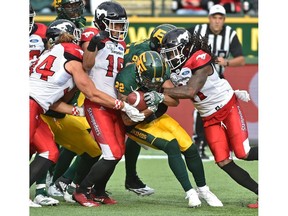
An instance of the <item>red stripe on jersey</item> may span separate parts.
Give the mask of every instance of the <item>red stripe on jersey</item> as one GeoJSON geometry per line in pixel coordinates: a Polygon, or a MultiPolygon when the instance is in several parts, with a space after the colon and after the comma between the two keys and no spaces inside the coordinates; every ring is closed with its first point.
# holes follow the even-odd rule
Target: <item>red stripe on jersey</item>
{"type": "Polygon", "coordinates": [[[192,55],[187,61],[183,67],[187,67],[191,69],[192,70],[196,70],[194,69],[200,68],[210,63],[212,59],[212,57],[207,53],[202,50],[199,50],[192,54],[192,55]]]}

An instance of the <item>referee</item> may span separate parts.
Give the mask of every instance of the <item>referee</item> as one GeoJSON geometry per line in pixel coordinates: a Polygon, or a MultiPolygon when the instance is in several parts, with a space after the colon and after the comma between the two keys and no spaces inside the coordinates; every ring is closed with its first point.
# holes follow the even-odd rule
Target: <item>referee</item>
{"type": "MultiPolygon", "coordinates": [[[[225,25],[226,11],[222,5],[216,4],[210,8],[208,17],[210,22],[206,24],[199,24],[194,27],[187,29],[192,35],[194,31],[201,34],[203,37],[206,36],[208,37],[208,41],[211,46],[213,54],[218,57],[217,60],[216,69],[220,77],[224,79],[224,72],[226,67],[235,66],[241,66],[245,65],[245,59],[243,55],[242,45],[241,45],[235,30],[233,30],[229,25],[225,25]]],[[[198,147],[199,152],[202,159],[210,159],[205,153],[205,148],[207,145],[203,128],[203,124],[199,114],[195,108],[193,115],[194,119],[193,132],[193,139],[195,143],[198,147]]]]}

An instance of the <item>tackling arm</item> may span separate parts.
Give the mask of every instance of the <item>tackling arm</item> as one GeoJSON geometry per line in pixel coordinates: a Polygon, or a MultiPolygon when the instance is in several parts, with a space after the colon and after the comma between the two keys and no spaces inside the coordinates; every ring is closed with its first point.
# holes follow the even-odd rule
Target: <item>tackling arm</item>
{"type": "Polygon", "coordinates": [[[183,99],[193,99],[194,97],[198,92],[204,85],[207,79],[208,75],[209,75],[214,72],[211,65],[208,65],[195,71],[193,75],[189,80],[187,83],[187,85],[179,86],[178,86],[174,88],[164,88],[164,94],[174,98],[183,99]]]}

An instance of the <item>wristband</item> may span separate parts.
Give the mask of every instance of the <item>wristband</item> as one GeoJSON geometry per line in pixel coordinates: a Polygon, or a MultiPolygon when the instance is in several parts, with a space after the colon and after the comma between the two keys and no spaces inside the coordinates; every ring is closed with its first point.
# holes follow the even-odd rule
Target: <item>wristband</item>
{"type": "Polygon", "coordinates": [[[77,106],[73,106],[72,111],[71,115],[72,114],[74,116],[79,116],[79,112],[77,108],[77,106]]]}
{"type": "Polygon", "coordinates": [[[229,60],[227,60],[226,65],[226,67],[229,66],[229,60]]]}
{"type": "Polygon", "coordinates": [[[114,109],[118,110],[121,109],[122,103],[122,101],[118,99],[115,99],[115,104],[113,108],[114,109]]]}

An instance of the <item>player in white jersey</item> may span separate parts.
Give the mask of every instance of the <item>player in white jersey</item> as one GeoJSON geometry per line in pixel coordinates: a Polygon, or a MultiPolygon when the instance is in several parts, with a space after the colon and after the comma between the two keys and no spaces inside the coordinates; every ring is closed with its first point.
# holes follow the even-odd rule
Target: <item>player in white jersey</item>
{"type": "MultiPolygon", "coordinates": [[[[124,66],[124,52],[126,47],[125,38],[127,34],[129,24],[127,18],[126,10],[119,4],[111,1],[112,2],[104,2],[99,5],[95,11],[94,24],[96,28],[88,28],[83,31],[81,38],[82,47],[84,51],[83,60],[83,66],[97,87],[108,94],[113,98],[117,98],[117,92],[114,86],[116,76],[124,66]]],[[[74,199],[80,204],[84,206],[95,207],[99,206],[98,202],[105,204],[115,204],[118,202],[107,195],[106,190],[106,185],[114,171],[116,166],[124,154],[125,150],[125,128],[119,111],[111,109],[106,106],[102,106],[98,103],[94,103],[86,97],[84,104],[87,120],[89,123],[95,138],[102,150],[102,158],[94,164],[89,173],[73,194],[74,199]]]]}
{"type": "MultiPolygon", "coordinates": [[[[250,147],[249,143],[247,126],[244,114],[241,109],[238,99],[248,102],[249,96],[246,91],[234,91],[226,79],[220,79],[214,66],[216,57],[211,52],[207,38],[202,37],[196,33],[192,35],[186,30],[182,28],[178,28],[170,31],[163,37],[161,53],[170,67],[176,72],[171,78],[177,87],[168,89],[164,89],[164,94],[181,99],[191,99],[202,117],[207,141],[216,163],[222,169],[233,179],[242,186],[258,195],[258,183],[253,180],[247,171],[235,164],[231,156],[232,150],[237,158],[249,161],[254,160],[258,160],[258,147],[250,147]]],[[[154,92],[146,95],[146,103],[150,105],[157,104],[158,102],[157,98],[161,98],[164,96],[154,92]]]]}
{"type": "MultiPolygon", "coordinates": [[[[82,58],[83,52],[80,46],[76,44],[77,40],[77,29],[71,21],[65,20],[57,20],[48,27],[60,29],[59,36],[53,47],[45,51],[35,63],[30,68],[30,79],[29,83],[30,87],[29,99],[30,107],[30,154],[38,153],[35,158],[30,164],[30,187],[40,177],[45,174],[51,165],[57,162],[59,155],[58,149],[55,143],[53,134],[48,126],[39,115],[45,113],[54,103],[65,104],[58,100],[66,96],[72,88],[76,85],[81,92],[91,101],[100,105],[113,109],[125,111],[135,122],[144,120],[144,115],[139,113],[137,109],[124,102],[120,101],[97,89],[92,81],[82,67],[82,58]]],[[[63,106],[59,105],[57,111],[62,111],[63,106]]]]}

